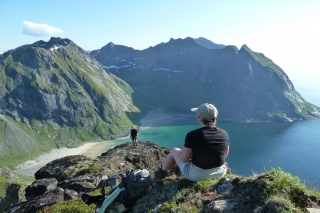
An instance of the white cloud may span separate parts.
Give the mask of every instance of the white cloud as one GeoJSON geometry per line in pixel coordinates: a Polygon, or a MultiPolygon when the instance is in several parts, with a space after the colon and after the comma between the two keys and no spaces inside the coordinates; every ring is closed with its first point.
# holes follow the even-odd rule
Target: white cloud
{"type": "Polygon", "coordinates": [[[49,25],[45,24],[39,24],[26,21],[23,21],[24,26],[23,31],[22,33],[28,35],[40,37],[45,36],[50,36],[54,34],[56,34],[63,33],[63,31],[61,29],[53,27],[49,25]]]}

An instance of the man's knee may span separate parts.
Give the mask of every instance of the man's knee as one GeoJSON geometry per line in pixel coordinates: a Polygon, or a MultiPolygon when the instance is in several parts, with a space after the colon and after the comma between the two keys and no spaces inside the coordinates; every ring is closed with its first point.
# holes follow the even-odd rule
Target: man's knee
{"type": "Polygon", "coordinates": [[[173,148],[171,152],[172,156],[175,160],[176,163],[178,164],[180,162],[181,150],[181,149],[174,147],[176,148],[173,148]]]}
{"type": "Polygon", "coordinates": [[[181,153],[181,149],[176,147],[175,146],[172,150],[172,152],[177,153],[181,153]]]}

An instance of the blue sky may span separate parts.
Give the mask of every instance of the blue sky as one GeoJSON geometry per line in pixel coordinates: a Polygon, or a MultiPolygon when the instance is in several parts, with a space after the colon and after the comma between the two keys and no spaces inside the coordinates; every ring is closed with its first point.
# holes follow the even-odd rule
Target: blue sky
{"type": "Polygon", "coordinates": [[[92,50],[99,49],[110,42],[132,47],[141,50],[173,39],[190,37],[195,38],[204,37],[218,44],[235,45],[239,48],[245,43],[254,51],[263,53],[281,67],[287,73],[294,84],[320,88],[318,81],[320,75],[320,0],[247,0],[213,0],[209,1],[201,0],[194,1],[182,0],[152,0],[147,1],[139,0],[76,0],[0,0],[0,53],[26,44],[30,44],[40,40],[48,41],[51,36],[70,39],[85,50],[92,50]]]}

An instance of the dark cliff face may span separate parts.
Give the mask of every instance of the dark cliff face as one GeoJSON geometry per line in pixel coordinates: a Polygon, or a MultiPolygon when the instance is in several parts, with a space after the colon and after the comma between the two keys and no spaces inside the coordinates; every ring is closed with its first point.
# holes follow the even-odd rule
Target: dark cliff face
{"type": "Polygon", "coordinates": [[[209,49],[199,44],[192,38],[172,39],[166,43],[162,43],[141,51],[119,45],[109,44],[99,50],[93,51],[92,55],[103,64],[104,68],[126,81],[134,90],[133,98],[139,103],[143,103],[145,107],[153,109],[158,108],[181,110],[188,110],[205,102],[215,103],[219,111],[219,120],[236,121],[268,121],[283,120],[287,121],[316,118],[320,116],[320,109],[305,101],[295,89],[288,77],[283,70],[262,54],[254,52],[245,45],[239,50],[234,46],[227,46],[221,49],[209,49]]]}

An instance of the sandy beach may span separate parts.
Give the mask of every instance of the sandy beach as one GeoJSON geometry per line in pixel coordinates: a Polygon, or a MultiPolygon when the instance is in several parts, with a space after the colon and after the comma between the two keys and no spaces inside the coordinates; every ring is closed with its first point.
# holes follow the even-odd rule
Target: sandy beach
{"type": "MultiPolygon", "coordinates": [[[[49,152],[50,153],[45,153],[33,160],[29,160],[17,166],[15,171],[16,173],[31,176],[33,176],[36,171],[37,171],[48,163],[56,159],[57,159],[68,156],[75,155],[84,155],[90,157],[92,157],[99,156],[108,145],[108,141],[103,141],[99,142],[87,143],[79,147],[75,148],[67,148],[55,149],[49,152]]],[[[114,144],[110,144],[110,146],[114,146],[114,144]]]]}
{"type": "MultiPolygon", "coordinates": [[[[33,160],[29,160],[17,166],[15,171],[16,173],[30,176],[34,176],[35,172],[37,171],[48,163],[54,160],[64,157],[74,155],[84,155],[90,157],[95,157],[100,155],[106,149],[114,147],[116,144],[112,143],[109,141],[103,141],[99,142],[86,143],[80,147],[74,148],[67,148],[55,149],[49,152],[50,153],[45,153],[39,157],[33,160]]],[[[155,110],[149,112],[139,123],[139,128],[143,128],[157,125],[158,124],[169,121],[174,119],[174,117],[160,110],[155,110]]]]}

